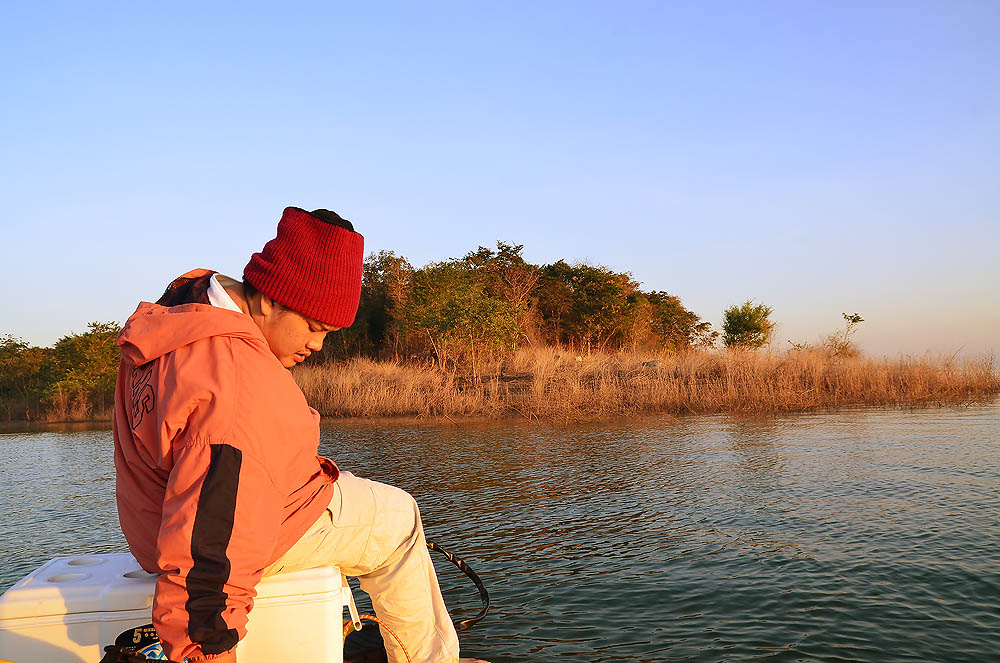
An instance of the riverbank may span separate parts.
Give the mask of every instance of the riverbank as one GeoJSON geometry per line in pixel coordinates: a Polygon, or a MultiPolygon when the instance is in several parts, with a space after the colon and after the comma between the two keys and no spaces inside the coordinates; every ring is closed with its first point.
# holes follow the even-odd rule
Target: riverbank
{"type": "MultiPolygon", "coordinates": [[[[925,356],[882,359],[835,357],[821,351],[790,351],[786,353],[715,351],[696,351],[680,354],[619,353],[578,356],[562,350],[547,347],[521,350],[508,359],[479,366],[475,372],[458,367],[441,368],[425,362],[374,361],[366,358],[297,367],[292,371],[308,402],[326,418],[479,420],[522,419],[558,423],[596,421],[647,414],[730,413],[763,415],[838,407],[947,405],[986,402],[1000,394],[1000,373],[992,357],[969,359],[925,356]]],[[[45,411],[39,420],[5,422],[1,429],[24,430],[68,423],[110,423],[111,410],[64,409],[45,411]]]]}
{"type": "Polygon", "coordinates": [[[891,359],[839,358],[817,351],[792,351],[787,353],[708,351],[656,356],[622,353],[576,357],[552,348],[523,349],[509,359],[481,367],[474,375],[459,368],[446,370],[424,363],[407,363],[359,358],[316,366],[300,366],[293,372],[309,403],[326,417],[524,418],[557,421],[587,421],[654,413],[678,414],[731,412],[756,415],[846,406],[926,405],[983,402],[1000,393],[1000,375],[991,358],[965,359],[924,357],[891,359]]]}

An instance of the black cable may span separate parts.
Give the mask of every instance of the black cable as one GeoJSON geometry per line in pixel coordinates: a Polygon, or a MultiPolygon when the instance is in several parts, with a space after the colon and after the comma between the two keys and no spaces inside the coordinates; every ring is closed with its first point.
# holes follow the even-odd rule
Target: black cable
{"type": "Polygon", "coordinates": [[[468,564],[432,541],[427,541],[427,545],[430,550],[438,552],[442,554],[451,562],[461,570],[464,574],[470,578],[479,591],[482,607],[478,614],[471,618],[459,620],[455,620],[455,625],[456,631],[464,631],[481,621],[486,615],[490,606],[490,598],[488,592],[479,576],[471,569],[468,564]]]}

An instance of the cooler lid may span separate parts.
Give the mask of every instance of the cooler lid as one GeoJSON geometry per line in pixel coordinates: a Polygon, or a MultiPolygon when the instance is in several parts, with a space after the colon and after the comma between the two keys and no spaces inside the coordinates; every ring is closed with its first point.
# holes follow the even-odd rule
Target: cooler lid
{"type": "Polygon", "coordinates": [[[151,609],[155,576],[144,571],[129,553],[86,555],[54,558],[28,575],[0,596],[0,620],[94,612],[151,609]]]}
{"type": "MultiPolygon", "coordinates": [[[[151,610],[156,575],[145,572],[128,552],[55,558],[31,573],[0,596],[0,628],[2,620],[99,612],[112,612],[134,610],[151,610]]],[[[342,577],[337,567],[323,567],[272,576],[262,579],[257,588],[257,598],[278,600],[341,591],[342,577]]]]}

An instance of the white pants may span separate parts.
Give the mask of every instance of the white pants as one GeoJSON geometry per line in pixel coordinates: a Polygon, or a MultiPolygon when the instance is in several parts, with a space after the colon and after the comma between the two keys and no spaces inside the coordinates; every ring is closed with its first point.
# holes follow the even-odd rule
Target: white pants
{"type": "MultiPolygon", "coordinates": [[[[351,472],[342,472],[336,483],[329,507],[292,548],[264,571],[264,576],[328,565],[338,565],[344,574],[358,577],[363,590],[370,595],[377,616],[393,629],[405,645],[414,663],[456,663],[459,653],[458,638],[442,598],[434,568],[430,559],[416,502],[408,493],[396,487],[356,477],[351,472]]],[[[395,639],[382,628],[389,663],[405,663],[406,659],[395,639]]]]}

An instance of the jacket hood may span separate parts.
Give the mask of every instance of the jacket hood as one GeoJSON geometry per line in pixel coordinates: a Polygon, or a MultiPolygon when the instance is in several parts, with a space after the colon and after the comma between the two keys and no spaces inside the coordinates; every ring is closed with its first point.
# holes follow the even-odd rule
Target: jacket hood
{"type": "Polygon", "coordinates": [[[246,314],[205,304],[191,304],[169,307],[142,301],[131,316],[116,339],[122,353],[136,365],[141,365],[196,341],[215,336],[226,336],[261,342],[264,349],[268,348],[266,341],[254,322],[246,314]]]}

